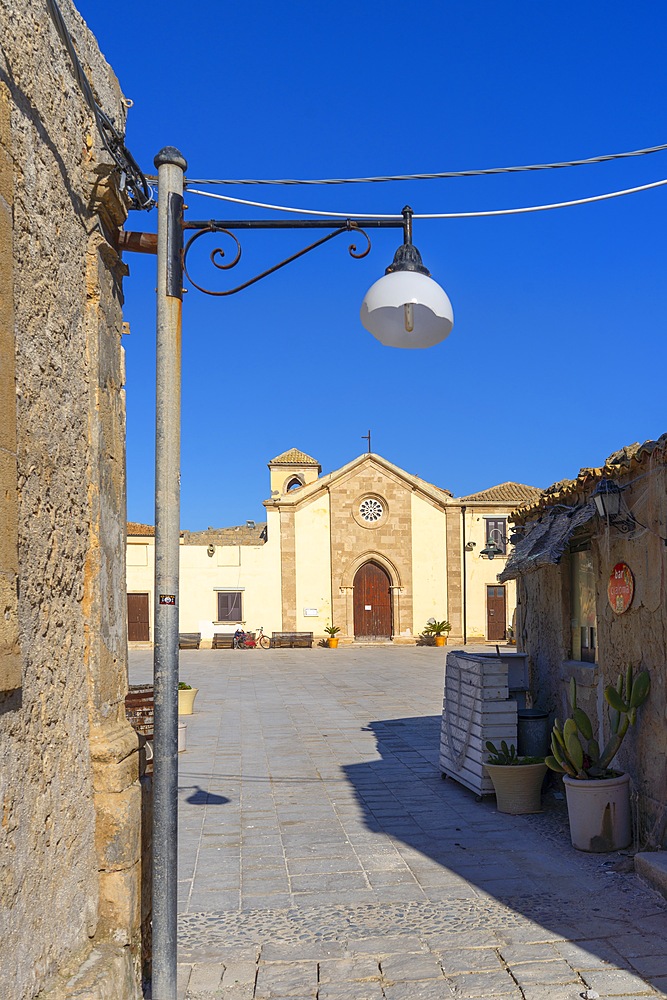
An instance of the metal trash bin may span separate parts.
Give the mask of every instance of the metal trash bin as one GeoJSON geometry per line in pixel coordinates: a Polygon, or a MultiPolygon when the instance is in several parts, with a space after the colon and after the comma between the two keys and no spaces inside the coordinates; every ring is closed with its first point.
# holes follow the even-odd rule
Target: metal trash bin
{"type": "Polygon", "coordinates": [[[518,709],[517,730],[518,753],[523,756],[546,757],[550,751],[550,725],[548,713],[538,709],[523,709],[518,709]]]}

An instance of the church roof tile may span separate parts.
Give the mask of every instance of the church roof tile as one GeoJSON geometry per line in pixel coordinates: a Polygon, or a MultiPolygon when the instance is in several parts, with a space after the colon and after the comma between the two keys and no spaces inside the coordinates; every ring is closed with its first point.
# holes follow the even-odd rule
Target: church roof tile
{"type": "Polygon", "coordinates": [[[320,467],[320,463],[310,456],[295,448],[292,448],[270,460],[269,465],[286,465],[313,466],[320,467]]]}
{"type": "Polygon", "coordinates": [[[458,499],[466,501],[479,502],[523,503],[536,501],[542,494],[544,490],[531,486],[514,482],[507,482],[458,499]]]}

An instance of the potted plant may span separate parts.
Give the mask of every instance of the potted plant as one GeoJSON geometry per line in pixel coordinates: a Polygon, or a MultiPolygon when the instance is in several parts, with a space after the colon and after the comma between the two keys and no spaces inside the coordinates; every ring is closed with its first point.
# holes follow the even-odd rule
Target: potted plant
{"type": "Polygon", "coordinates": [[[451,629],[451,625],[447,620],[439,621],[432,618],[427,623],[423,631],[423,635],[433,637],[436,646],[444,646],[447,642],[448,633],[451,629]]]}
{"type": "Polygon", "coordinates": [[[629,845],[632,837],[629,784],[629,775],[610,768],[629,726],[636,722],[637,710],[647,700],[650,690],[650,677],[646,669],[635,675],[631,665],[624,675],[620,673],[616,687],[609,685],[603,693],[609,706],[610,737],[602,752],[593,736],[593,728],[588,716],[577,704],[577,691],[575,678],[570,680],[570,701],[573,715],[561,726],[557,719],[554,725],[551,742],[552,755],[546,758],[547,766],[562,775],[565,787],[572,845],[579,850],[597,853],[619,850],[629,845]]]}
{"type": "Polygon", "coordinates": [[[492,742],[486,741],[486,748],[491,755],[486,762],[485,766],[493,783],[499,812],[515,815],[541,812],[541,790],[547,768],[542,757],[528,756],[519,756],[515,746],[502,741],[499,750],[492,742]]]}
{"type": "Polygon", "coordinates": [[[341,630],[339,627],[332,624],[325,627],[324,631],[328,634],[327,645],[330,648],[337,648],[339,641],[336,636],[341,630]]]}
{"type": "Polygon", "coordinates": [[[194,703],[198,690],[184,682],[179,682],[178,689],[178,715],[189,715],[193,714],[194,703]]]}

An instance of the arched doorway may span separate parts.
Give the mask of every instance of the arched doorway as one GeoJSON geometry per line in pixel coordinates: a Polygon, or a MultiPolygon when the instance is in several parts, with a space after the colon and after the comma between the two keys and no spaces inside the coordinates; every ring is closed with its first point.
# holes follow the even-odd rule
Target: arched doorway
{"type": "Polygon", "coordinates": [[[370,561],[361,566],[355,575],[353,584],[354,590],[354,631],[356,639],[391,639],[392,632],[391,581],[386,571],[377,563],[370,561]]]}

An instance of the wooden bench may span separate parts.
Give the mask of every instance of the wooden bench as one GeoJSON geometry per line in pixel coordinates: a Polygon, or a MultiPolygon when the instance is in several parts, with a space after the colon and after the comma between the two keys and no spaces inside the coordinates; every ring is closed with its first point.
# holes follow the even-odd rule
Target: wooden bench
{"type": "Polygon", "coordinates": [[[179,633],[179,649],[200,649],[201,633],[179,633]]]}
{"type": "Polygon", "coordinates": [[[291,648],[300,647],[312,648],[313,640],[313,632],[273,632],[272,637],[271,644],[273,648],[287,647],[291,648]]]}
{"type": "MultiPolygon", "coordinates": [[[[218,633],[214,633],[212,645],[212,649],[228,649],[237,648],[234,645],[234,634],[218,633]]],[[[255,632],[246,632],[246,637],[253,640],[255,639],[255,632]]],[[[253,648],[251,647],[239,646],[238,648],[253,648]]]]}
{"type": "Polygon", "coordinates": [[[234,648],[234,635],[230,633],[214,633],[212,645],[212,649],[230,649],[234,648]]]}

